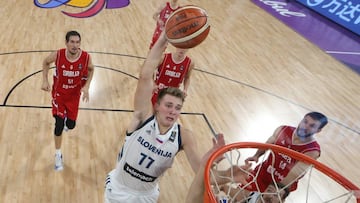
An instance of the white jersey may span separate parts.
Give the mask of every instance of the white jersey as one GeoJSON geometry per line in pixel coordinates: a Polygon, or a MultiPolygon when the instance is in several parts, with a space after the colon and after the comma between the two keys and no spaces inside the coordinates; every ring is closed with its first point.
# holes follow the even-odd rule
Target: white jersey
{"type": "Polygon", "coordinates": [[[172,126],[166,134],[160,135],[158,124],[155,117],[153,115],[141,125],[138,129],[131,133],[127,134],[124,145],[121,152],[119,161],[113,175],[113,180],[111,180],[111,185],[113,185],[113,189],[116,189],[116,185],[122,185],[127,187],[132,190],[142,192],[153,190],[157,187],[158,180],[168,168],[170,168],[174,160],[175,156],[180,149],[181,144],[180,129],[180,125],[176,123],[172,126]]]}

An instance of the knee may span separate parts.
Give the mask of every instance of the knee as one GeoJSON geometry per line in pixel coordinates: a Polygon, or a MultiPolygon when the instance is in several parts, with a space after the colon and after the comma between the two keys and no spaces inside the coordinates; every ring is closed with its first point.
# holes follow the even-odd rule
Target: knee
{"type": "Polygon", "coordinates": [[[76,125],[76,121],[69,119],[66,120],[66,125],[68,129],[74,129],[76,125]]]}
{"type": "Polygon", "coordinates": [[[64,128],[64,119],[56,115],[55,117],[54,115],[55,119],[55,127],[54,132],[55,136],[59,136],[61,135],[64,128]]]}

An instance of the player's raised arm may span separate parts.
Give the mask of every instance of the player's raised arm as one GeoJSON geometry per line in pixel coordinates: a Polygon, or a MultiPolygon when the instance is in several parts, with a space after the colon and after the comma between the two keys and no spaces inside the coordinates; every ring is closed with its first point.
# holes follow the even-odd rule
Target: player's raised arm
{"type": "Polygon", "coordinates": [[[140,70],[139,78],[135,94],[134,101],[134,109],[135,117],[140,122],[152,113],[151,103],[151,99],[153,88],[153,74],[162,57],[164,51],[166,47],[167,41],[164,34],[162,34],[159,39],[151,50],[150,50],[146,59],[140,70]]]}

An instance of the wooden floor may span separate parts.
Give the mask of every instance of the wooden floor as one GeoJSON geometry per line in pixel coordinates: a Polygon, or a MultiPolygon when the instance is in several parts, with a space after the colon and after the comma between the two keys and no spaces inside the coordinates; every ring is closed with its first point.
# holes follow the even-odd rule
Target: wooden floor
{"type": "MultiPolygon", "coordinates": [[[[128,123],[139,69],[146,55],[155,24],[151,16],[161,2],[154,0],[133,0],[128,7],[117,9],[104,9],[94,17],[79,19],[65,16],[61,11],[80,12],[80,8],[66,6],[50,9],[42,9],[35,6],[33,1],[1,1],[0,70],[0,156],[0,203],[78,202],[95,203],[103,201],[103,189],[105,176],[115,165],[116,156],[123,142],[125,127],[128,123]],[[54,120],[51,115],[49,94],[40,90],[42,61],[49,51],[64,47],[64,36],[69,29],[77,29],[82,35],[82,48],[92,53],[93,62],[96,66],[94,78],[90,90],[90,103],[81,103],[77,126],[73,131],[64,134],[63,145],[65,168],[63,172],[55,172],[53,168],[54,154],[53,131],[54,120]]],[[[212,131],[224,133],[228,142],[247,141],[264,142],[277,126],[284,124],[297,125],[307,111],[321,111],[330,118],[329,125],[317,136],[322,148],[321,161],[360,186],[360,149],[358,145],[360,141],[360,76],[293,31],[248,0],[211,1],[207,0],[190,1],[205,8],[209,14],[212,28],[208,37],[204,43],[188,52],[196,63],[188,96],[180,122],[194,131],[194,137],[202,153],[211,145],[212,131]]],[[[179,154],[172,169],[166,173],[161,182],[161,193],[160,202],[182,202],[193,175],[183,153],[179,154]]]]}

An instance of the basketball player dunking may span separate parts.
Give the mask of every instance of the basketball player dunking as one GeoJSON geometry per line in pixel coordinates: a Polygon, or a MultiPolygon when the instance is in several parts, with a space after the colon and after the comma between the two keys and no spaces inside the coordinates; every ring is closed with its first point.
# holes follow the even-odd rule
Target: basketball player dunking
{"type": "MultiPolygon", "coordinates": [[[[115,169],[110,172],[106,179],[105,197],[105,202],[144,203],[156,203],[158,199],[159,195],[158,181],[165,171],[172,166],[175,156],[180,150],[184,150],[188,161],[195,173],[199,169],[201,161],[208,158],[211,151],[205,154],[203,158],[198,155],[196,143],[194,136],[191,131],[179,125],[177,121],[183,105],[184,97],[183,92],[177,88],[168,88],[162,89],[159,93],[158,101],[153,108],[150,104],[153,88],[153,74],[163,54],[163,50],[167,42],[163,33],[150,51],[141,69],[134,99],[134,110],[133,117],[127,130],[125,142],[119,155],[119,159],[115,169]]],[[[224,137],[220,134],[217,138],[219,142],[214,142],[214,149],[224,144],[224,137]]]]}

